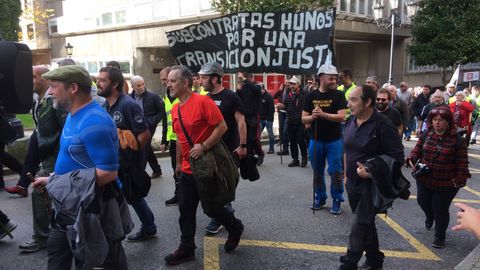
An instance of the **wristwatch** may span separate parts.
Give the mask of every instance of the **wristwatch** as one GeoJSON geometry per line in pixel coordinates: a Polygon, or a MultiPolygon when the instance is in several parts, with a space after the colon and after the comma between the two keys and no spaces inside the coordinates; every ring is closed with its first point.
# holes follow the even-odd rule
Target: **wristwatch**
{"type": "Polygon", "coordinates": [[[245,144],[240,144],[241,149],[242,148],[246,148],[248,146],[245,144]]]}

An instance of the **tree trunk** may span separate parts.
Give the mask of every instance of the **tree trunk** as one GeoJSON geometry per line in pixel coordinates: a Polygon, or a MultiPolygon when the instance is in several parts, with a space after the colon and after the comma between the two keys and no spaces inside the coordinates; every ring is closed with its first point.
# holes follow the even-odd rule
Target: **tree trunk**
{"type": "Polygon", "coordinates": [[[444,87],[447,83],[446,72],[446,68],[442,67],[440,68],[440,72],[441,80],[444,87]]]}

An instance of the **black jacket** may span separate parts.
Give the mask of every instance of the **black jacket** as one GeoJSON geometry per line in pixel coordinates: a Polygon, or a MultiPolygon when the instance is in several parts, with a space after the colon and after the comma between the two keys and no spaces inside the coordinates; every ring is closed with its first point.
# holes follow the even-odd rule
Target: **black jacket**
{"type": "Polygon", "coordinates": [[[246,118],[253,117],[258,117],[259,112],[260,108],[261,90],[261,85],[256,85],[252,82],[246,79],[245,78],[242,88],[236,92],[242,101],[242,104],[244,104],[245,116],[246,118]]]}
{"type": "Polygon", "coordinates": [[[385,213],[392,205],[393,201],[397,198],[401,198],[407,200],[410,194],[409,190],[410,182],[403,176],[401,171],[402,163],[395,159],[387,155],[382,155],[369,159],[364,163],[372,177],[373,182],[372,189],[372,201],[378,213],[385,213]]]}
{"type": "Polygon", "coordinates": [[[274,121],[274,103],[273,98],[266,90],[261,96],[261,103],[260,110],[259,115],[260,113],[260,119],[263,120],[274,121]]]}
{"type": "Polygon", "coordinates": [[[285,95],[284,100],[285,109],[287,113],[288,124],[291,125],[295,125],[302,124],[301,118],[304,105],[304,100],[307,94],[300,89],[296,94],[292,91],[293,92],[289,92],[285,95]]]}
{"type": "MultiPolygon", "coordinates": [[[[167,126],[165,107],[163,102],[161,98],[156,94],[146,89],[142,94],[142,99],[143,109],[144,115],[149,126],[149,129],[153,137],[153,132],[155,131],[157,126],[159,122],[163,120],[163,127],[166,131],[166,124],[167,126]]],[[[135,100],[135,93],[133,90],[130,96],[135,100]]]]}
{"type": "Polygon", "coordinates": [[[422,92],[421,95],[420,93],[415,101],[414,106],[415,116],[420,116],[422,112],[423,107],[430,103],[429,99],[430,95],[427,98],[422,92]]]}

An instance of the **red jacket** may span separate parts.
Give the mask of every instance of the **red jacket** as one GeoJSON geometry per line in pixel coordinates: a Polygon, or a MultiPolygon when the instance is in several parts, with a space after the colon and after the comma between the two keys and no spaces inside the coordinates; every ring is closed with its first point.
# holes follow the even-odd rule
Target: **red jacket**
{"type": "Polygon", "coordinates": [[[473,112],[474,108],[472,104],[466,101],[462,101],[461,105],[456,105],[456,102],[450,104],[449,106],[451,111],[454,115],[454,120],[457,127],[462,128],[466,128],[470,134],[471,128],[471,113],[473,112]]]}

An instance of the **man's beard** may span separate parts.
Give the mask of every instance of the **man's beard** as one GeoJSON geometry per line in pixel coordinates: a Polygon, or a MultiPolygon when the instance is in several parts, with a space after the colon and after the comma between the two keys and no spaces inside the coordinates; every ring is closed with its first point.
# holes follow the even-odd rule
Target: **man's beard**
{"type": "Polygon", "coordinates": [[[104,89],[97,89],[97,94],[102,97],[106,98],[110,96],[111,96],[111,95],[113,91],[113,89],[111,85],[110,85],[104,89]],[[101,91],[98,91],[99,90],[101,91]]]}
{"type": "Polygon", "coordinates": [[[71,101],[69,100],[63,103],[60,102],[54,98],[52,104],[54,109],[59,110],[69,111],[71,105],[71,101]]]}
{"type": "Polygon", "coordinates": [[[377,102],[376,107],[378,111],[382,111],[382,112],[386,110],[388,106],[388,104],[382,103],[378,103],[377,102]]]}

